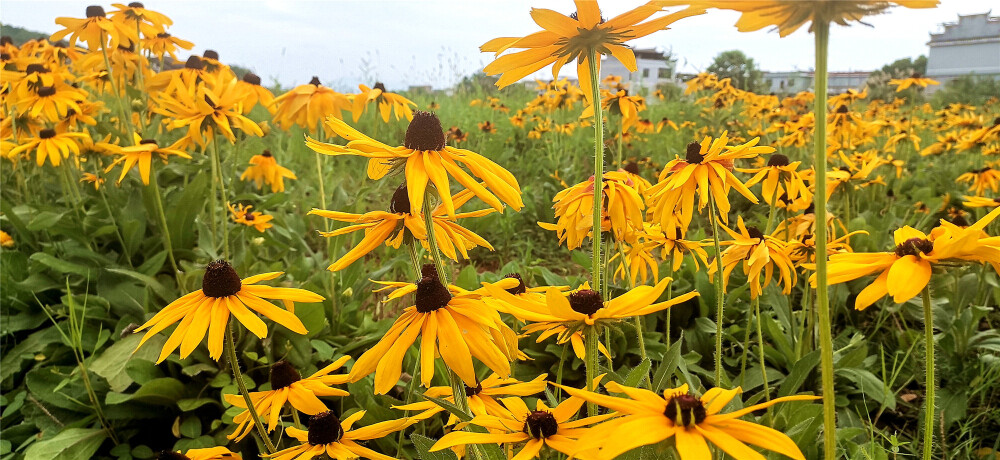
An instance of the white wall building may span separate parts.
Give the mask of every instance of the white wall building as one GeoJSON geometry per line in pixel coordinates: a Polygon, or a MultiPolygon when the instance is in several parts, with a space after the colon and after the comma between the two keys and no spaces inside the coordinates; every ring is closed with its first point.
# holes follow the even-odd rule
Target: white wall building
{"type": "MultiPolygon", "coordinates": [[[[764,86],[764,93],[785,94],[793,94],[803,91],[812,91],[814,71],[783,71],[781,72],[763,72],[762,79],[764,86]]],[[[829,72],[828,81],[828,94],[838,94],[850,89],[859,91],[863,89],[871,72],[865,71],[840,71],[836,72],[829,72]]]]}
{"type": "Polygon", "coordinates": [[[992,17],[988,13],[960,16],[957,22],[942,24],[943,32],[930,34],[929,51],[926,76],[939,81],[941,85],[927,87],[928,93],[941,88],[947,81],[971,74],[995,78],[1000,78],[1000,17],[992,17]]]}
{"type": "Polygon", "coordinates": [[[636,49],[632,51],[636,56],[637,72],[630,72],[616,59],[608,59],[602,56],[601,76],[621,76],[623,83],[627,83],[631,92],[638,92],[643,88],[647,95],[652,93],[659,84],[680,84],[675,75],[677,61],[656,49],[636,49]]]}

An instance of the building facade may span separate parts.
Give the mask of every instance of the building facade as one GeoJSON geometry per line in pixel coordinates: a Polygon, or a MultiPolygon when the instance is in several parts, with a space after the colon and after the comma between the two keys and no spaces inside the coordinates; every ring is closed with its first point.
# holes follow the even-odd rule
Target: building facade
{"type": "MultiPolygon", "coordinates": [[[[762,79],[764,85],[763,92],[778,94],[793,94],[803,91],[812,91],[814,71],[784,71],[782,72],[763,72],[762,79]]],[[[828,94],[838,94],[850,89],[859,91],[863,89],[871,72],[867,71],[843,71],[839,72],[829,72],[828,79],[828,94]]]]}
{"type": "Polygon", "coordinates": [[[645,94],[650,94],[661,84],[673,84],[677,85],[681,83],[676,77],[676,67],[677,61],[666,54],[655,49],[637,49],[633,50],[636,59],[637,70],[631,73],[616,59],[609,59],[602,57],[601,76],[621,76],[623,83],[628,83],[628,87],[633,91],[645,90],[645,94]]]}
{"type": "Polygon", "coordinates": [[[960,16],[957,22],[942,24],[942,33],[930,33],[929,50],[926,75],[939,81],[942,85],[927,87],[929,93],[943,86],[949,81],[970,74],[983,77],[1000,78],[1000,17],[992,17],[988,13],[960,16]]]}

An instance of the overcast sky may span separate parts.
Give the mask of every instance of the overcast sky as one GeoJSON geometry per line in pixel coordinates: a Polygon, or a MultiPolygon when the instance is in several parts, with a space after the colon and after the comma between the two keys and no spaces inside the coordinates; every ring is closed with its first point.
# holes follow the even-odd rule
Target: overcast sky
{"type": "MultiPolygon", "coordinates": [[[[528,14],[532,7],[549,8],[567,14],[575,10],[570,0],[526,0],[484,1],[458,0],[399,1],[147,0],[145,5],[174,19],[169,33],[195,43],[194,53],[214,48],[225,62],[250,68],[268,81],[273,78],[287,86],[305,83],[314,75],[344,91],[358,84],[382,80],[389,89],[404,89],[409,85],[449,86],[461,77],[481,69],[493,56],[479,51],[477,46],[494,37],[524,35],[539,30],[528,14]]],[[[804,28],[781,40],[775,32],[740,33],[735,29],[736,13],[711,9],[707,14],[679,21],[669,29],[629,43],[634,47],[671,49],[680,61],[680,72],[695,72],[708,66],[717,53],[738,48],[756,60],[763,70],[811,69],[813,65],[813,40],[804,28]]],[[[856,24],[849,28],[835,26],[831,34],[830,70],[874,70],[895,59],[926,54],[929,33],[938,31],[940,23],[957,21],[957,15],[981,13],[1000,6],[998,0],[942,0],[937,10],[894,8],[890,13],[866,19],[872,27],[856,24]]],[[[56,16],[83,17],[87,1],[3,0],[0,22],[46,33],[57,32],[56,16]]],[[[641,3],[622,0],[603,0],[603,15],[608,18],[641,3]]],[[[573,75],[569,65],[562,72],[573,75]]]]}

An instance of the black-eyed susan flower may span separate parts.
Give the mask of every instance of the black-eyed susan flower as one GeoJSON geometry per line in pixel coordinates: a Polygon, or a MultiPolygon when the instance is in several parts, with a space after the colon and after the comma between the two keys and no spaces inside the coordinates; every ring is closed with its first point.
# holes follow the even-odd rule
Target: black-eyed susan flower
{"type": "Polygon", "coordinates": [[[896,87],[896,93],[901,92],[911,87],[911,86],[916,87],[925,88],[929,85],[938,85],[939,82],[930,78],[923,76],[918,73],[914,73],[909,77],[901,79],[890,79],[889,85],[896,87]]]}
{"type": "Polygon", "coordinates": [[[502,402],[507,409],[500,415],[478,415],[468,423],[489,429],[490,433],[479,433],[464,431],[454,431],[441,438],[429,451],[433,452],[452,447],[472,444],[517,443],[526,443],[512,458],[519,460],[525,460],[542,457],[547,458],[541,455],[542,448],[546,446],[561,453],[572,456],[575,452],[580,438],[588,433],[586,427],[615,416],[617,414],[606,414],[574,420],[585,401],[580,398],[568,398],[554,408],[549,408],[541,398],[536,403],[535,410],[531,410],[520,398],[503,398],[502,402]]]}
{"type": "Polygon", "coordinates": [[[262,233],[273,226],[271,222],[274,217],[258,211],[251,211],[252,205],[237,204],[235,207],[233,204],[227,204],[230,214],[231,219],[236,223],[251,227],[262,233]]]}
{"type": "Polygon", "coordinates": [[[392,460],[392,457],[378,453],[360,444],[366,441],[381,438],[389,434],[403,430],[414,422],[410,419],[403,419],[380,422],[364,427],[354,429],[353,425],[365,415],[366,411],[362,410],[350,415],[342,421],[329,410],[310,417],[307,430],[290,427],[286,429],[285,433],[303,444],[264,456],[277,460],[308,460],[324,455],[331,459],[344,460],[362,458],[373,460],[392,460]]]}
{"type": "Polygon", "coordinates": [[[768,158],[766,166],[759,168],[735,168],[741,172],[755,174],[743,185],[750,187],[758,183],[762,183],[762,195],[765,201],[770,204],[775,202],[778,197],[784,194],[787,200],[796,200],[801,196],[811,199],[812,195],[798,170],[801,163],[800,161],[790,162],[787,156],[780,154],[773,154],[768,158]]]}
{"type": "Polygon", "coordinates": [[[144,37],[153,36],[159,33],[164,32],[167,27],[173,24],[172,20],[164,14],[145,8],[144,4],[140,2],[132,2],[126,5],[117,2],[111,5],[118,9],[113,11],[110,14],[112,21],[117,22],[128,28],[137,29],[144,37]]]}
{"type": "Polygon", "coordinates": [[[231,452],[227,447],[216,447],[196,449],[190,449],[182,453],[180,451],[174,452],[164,451],[160,453],[157,459],[172,460],[243,460],[240,454],[231,452]]]}
{"type": "MultiPolygon", "coordinates": [[[[248,393],[256,412],[267,419],[269,433],[277,427],[283,407],[288,403],[295,409],[308,415],[316,415],[329,409],[318,397],[349,396],[349,392],[331,386],[347,383],[350,379],[347,374],[329,375],[340,368],[351,358],[344,356],[308,377],[302,378],[298,371],[286,361],[279,361],[270,367],[270,390],[248,393]]],[[[239,441],[251,432],[253,424],[249,410],[245,410],[232,419],[237,425],[237,429],[226,438],[239,441]]],[[[246,401],[241,394],[225,394],[224,397],[227,402],[239,408],[247,409],[246,401]]]]}
{"type": "Polygon", "coordinates": [[[194,45],[193,43],[179,38],[165,32],[161,32],[154,35],[145,37],[142,41],[144,49],[148,50],[154,56],[160,59],[164,59],[164,56],[168,55],[176,61],[179,60],[176,53],[178,49],[191,50],[194,45]]]}
{"type": "Polygon", "coordinates": [[[981,197],[964,195],[963,198],[965,200],[963,203],[964,206],[972,208],[979,207],[985,207],[987,208],[1000,206],[1000,197],[996,198],[981,197]]]}
{"type": "MultiPolygon", "coordinates": [[[[273,120],[283,129],[287,129],[295,124],[314,134],[325,117],[334,117],[338,119],[342,118],[342,112],[351,110],[352,104],[348,96],[321,84],[320,79],[314,76],[309,83],[298,86],[279,96],[274,99],[274,105],[273,120]]],[[[325,133],[327,128],[323,128],[325,133]]]]}
{"type": "Polygon", "coordinates": [[[83,112],[77,101],[86,99],[87,93],[81,90],[65,84],[57,84],[50,86],[42,86],[32,91],[27,91],[15,104],[19,116],[27,115],[31,117],[38,117],[42,116],[49,122],[56,123],[68,115],[69,111],[83,112]]]}
{"type": "Polygon", "coordinates": [[[143,325],[137,328],[136,332],[148,329],[137,348],[158,333],[179,321],[180,323],[166,341],[157,360],[161,362],[180,346],[181,359],[188,356],[200,343],[207,332],[209,354],[212,359],[218,360],[222,354],[224,334],[231,315],[259,338],[267,337],[267,326],[253,312],[263,315],[297,333],[306,335],[307,329],[290,310],[296,302],[315,303],[324,300],[322,296],[302,289],[265,286],[256,283],[280,277],[283,272],[273,272],[251,276],[241,280],[233,267],[225,259],[208,263],[202,282],[202,288],[185,295],[166,306],[143,325]],[[280,308],[264,299],[281,300],[287,309],[280,308]]]}
{"type": "MultiPolygon", "coordinates": [[[[763,287],[769,285],[776,268],[779,274],[784,294],[789,294],[797,279],[794,265],[790,258],[787,245],[782,241],[769,235],[764,235],[758,228],[745,226],[741,215],[738,220],[737,224],[739,232],[734,231],[725,226],[721,226],[734,239],[721,244],[730,246],[722,252],[723,282],[724,289],[727,284],[731,273],[737,266],[741,266],[750,286],[751,298],[758,298],[762,291],[761,274],[764,275],[763,287]]],[[[716,265],[709,265],[709,277],[717,276],[716,265]]]]}
{"type": "Polygon", "coordinates": [[[15,246],[15,242],[13,238],[8,233],[4,231],[0,231],[0,247],[11,248],[15,246]]]}
{"type": "Polygon", "coordinates": [[[393,170],[402,169],[405,174],[410,206],[416,210],[421,209],[424,201],[424,193],[429,182],[433,184],[447,213],[454,216],[456,207],[451,196],[449,175],[498,212],[503,210],[501,200],[515,210],[520,210],[523,206],[520,187],[512,174],[486,157],[468,150],[447,146],[441,123],[434,113],[417,111],[407,129],[404,146],[392,147],[366,136],[337,118],[327,118],[326,123],[336,134],[348,140],[345,146],[323,143],[307,137],[306,146],[319,153],[329,155],[355,155],[369,158],[368,175],[371,179],[380,179],[393,170]],[[471,171],[471,177],[459,164],[463,165],[471,171]]]}
{"type": "Polygon", "coordinates": [[[270,150],[264,150],[261,154],[252,156],[249,162],[250,166],[240,176],[240,180],[253,180],[258,190],[262,188],[264,184],[269,185],[272,193],[285,192],[284,178],[296,180],[296,175],[290,170],[277,164],[276,160],[270,150]]]}
{"type": "Polygon", "coordinates": [[[600,61],[594,62],[598,75],[591,76],[590,53],[610,55],[619,60],[631,73],[637,70],[635,57],[631,49],[623,44],[627,41],[646,36],[663,29],[679,19],[703,13],[704,9],[689,9],[645,21],[661,10],[661,5],[650,2],[607,20],[602,19],[600,8],[596,1],[576,1],[576,14],[567,16],[552,10],[535,8],[531,10],[532,19],[544,29],[524,37],[501,37],[488,41],[479,48],[484,52],[493,52],[499,57],[483,69],[489,75],[501,74],[496,86],[503,88],[551,64],[554,78],[558,78],[559,70],[566,64],[576,61],[578,78],[587,100],[591,101],[597,96],[592,93],[592,78],[598,78],[600,71],[600,61]],[[504,52],[512,49],[524,50],[500,56],[504,52]]]}
{"type": "Polygon", "coordinates": [[[171,155],[188,159],[192,157],[182,150],[176,148],[176,144],[168,147],[160,147],[155,139],[144,139],[137,133],[133,133],[134,145],[120,148],[117,152],[119,156],[105,169],[105,173],[109,172],[117,166],[122,163],[122,171],[117,183],[120,184],[127,174],[137,164],[143,185],[149,185],[149,180],[152,162],[154,155],[165,163],[171,155]]]}
{"type": "MultiPolygon", "coordinates": [[[[895,247],[891,252],[869,253],[842,253],[832,255],[829,260],[828,279],[829,284],[838,284],[879,272],[877,279],[859,293],[855,301],[855,308],[860,310],[866,308],[888,294],[897,303],[903,303],[919,294],[930,281],[933,266],[949,259],[992,263],[995,268],[1000,267],[1000,249],[992,241],[982,242],[983,229],[1000,215],[1000,208],[996,208],[973,225],[964,228],[953,225],[942,225],[927,234],[906,225],[893,233],[895,247]]],[[[815,274],[809,280],[815,285],[815,274]]]]}
{"type": "Polygon", "coordinates": [[[102,47],[116,48],[120,45],[127,46],[138,41],[137,31],[134,27],[130,28],[120,23],[107,18],[103,7],[91,5],[86,8],[86,19],[63,17],[56,18],[55,22],[65,28],[53,34],[48,40],[58,42],[68,36],[69,45],[73,46],[79,41],[85,41],[91,51],[98,50],[102,47]]]}
{"type": "Polygon", "coordinates": [[[79,182],[83,182],[92,184],[95,190],[99,190],[101,186],[105,183],[105,179],[92,173],[83,173],[81,178],[79,182]]]}
{"type": "MultiPolygon", "coordinates": [[[[617,241],[631,242],[635,240],[635,233],[642,229],[645,204],[636,187],[637,182],[626,171],[609,171],[604,173],[602,184],[602,219],[601,232],[609,231],[617,241]]],[[[594,205],[594,180],[592,176],[586,181],[576,184],[557,193],[553,199],[556,219],[555,224],[542,222],[538,223],[542,228],[556,232],[560,244],[566,242],[568,249],[574,249],[582,245],[584,238],[591,237],[594,205]]]]}
{"type": "Polygon", "coordinates": [[[248,114],[258,103],[270,112],[274,112],[274,97],[270,90],[261,85],[261,78],[257,75],[251,72],[247,72],[242,78],[237,81],[236,86],[245,93],[243,100],[243,113],[248,114]]]}
{"type": "Polygon", "coordinates": [[[712,242],[686,240],[681,237],[680,229],[664,232],[658,224],[645,224],[643,238],[655,243],[661,248],[661,259],[672,261],[672,268],[673,272],[680,270],[684,257],[690,255],[696,270],[700,270],[701,265],[708,266],[708,255],[704,248],[712,242]]]}
{"type": "MultiPolygon", "coordinates": [[[[546,380],[547,374],[543,374],[528,382],[523,382],[513,378],[502,378],[494,373],[474,387],[464,386],[469,408],[474,416],[499,416],[507,412],[497,400],[503,397],[525,397],[540,393],[545,390],[547,384],[546,380]]],[[[410,404],[391,406],[395,409],[421,412],[411,417],[417,420],[424,420],[445,410],[432,401],[428,400],[410,404]]],[[[454,403],[451,386],[439,386],[428,388],[423,395],[441,399],[454,403]]],[[[458,422],[458,418],[451,414],[447,426],[458,422]]]]}
{"type": "Polygon", "coordinates": [[[360,93],[353,95],[351,109],[353,121],[357,123],[362,114],[366,112],[369,105],[375,104],[383,121],[388,123],[390,114],[394,114],[396,121],[404,117],[409,121],[413,119],[413,112],[411,106],[416,107],[416,103],[396,93],[388,92],[382,82],[377,82],[370,88],[363,84],[359,85],[360,93]]]}
{"type": "Polygon", "coordinates": [[[687,385],[664,391],[662,396],[649,390],[627,387],[611,382],[604,386],[609,392],[627,395],[623,398],[567,387],[562,387],[571,395],[620,413],[623,417],[615,418],[590,428],[572,451],[581,458],[612,459],[625,452],[640,446],[652,444],[674,437],[676,450],[682,460],[700,460],[712,458],[710,444],[737,460],[762,458],[758,452],[747,446],[749,444],[799,460],[806,460],[800,450],[788,436],[774,429],[738,419],[743,416],[779,403],[794,401],[808,401],[820,398],[814,396],[800,395],[782,397],[727,413],[720,412],[742,389],[710,388],[700,398],[690,393],[687,385]]]}
{"type": "MultiPolygon", "coordinates": [[[[357,245],[328,267],[332,271],[340,271],[384,243],[389,247],[398,248],[409,236],[427,247],[427,230],[423,213],[412,211],[407,194],[407,186],[403,184],[397,188],[393,195],[388,211],[374,211],[363,214],[357,214],[317,209],[311,210],[308,214],[353,224],[330,232],[319,232],[325,237],[333,237],[361,230],[365,230],[365,236],[357,245]]],[[[460,254],[465,259],[469,259],[468,250],[481,246],[493,251],[493,247],[479,235],[463,227],[458,223],[458,219],[483,216],[495,210],[491,209],[460,213],[448,217],[443,206],[438,205],[432,212],[435,234],[435,241],[442,254],[457,262],[460,254]]],[[[453,196],[456,207],[460,207],[473,197],[472,191],[465,190],[453,196]]]]}
{"type": "Polygon", "coordinates": [[[168,118],[169,122],[167,126],[171,129],[188,128],[183,140],[192,142],[204,148],[213,139],[215,134],[221,134],[232,143],[237,139],[234,130],[238,129],[249,135],[262,136],[263,132],[257,123],[243,115],[242,110],[243,93],[237,89],[235,78],[231,79],[220,78],[211,88],[204,86],[186,86],[169,94],[158,94],[154,96],[156,104],[152,110],[168,118]]]}
{"type": "Polygon", "coordinates": [[[660,176],[659,182],[648,191],[654,218],[666,228],[677,226],[687,228],[693,216],[695,197],[699,197],[698,206],[699,211],[709,204],[710,198],[715,204],[722,222],[728,222],[728,216],[731,206],[728,197],[729,191],[734,188],[752,203],[757,203],[758,199],[732,172],[735,160],[753,158],[761,154],[773,153],[775,149],[769,146],[758,146],[759,138],[755,138],[743,144],[731,147],[727,145],[729,141],[728,132],[724,132],[719,138],[705,137],[701,143],[693,142],[688,145],[684,159],[678,157],[668,162],[660,176]],[[679,223],[675,220],[675,216],[679,216],[679,223]]]}
{"type": "Polygon", "coordinates": [[[384,394],[395,386],[400,377],[403,357],[415,340],[420,336],[420,375],[423,386],[429,386],[435,372],[434,360],[440,355],[448,368],[461,378],[467,386],[474,387],[479,384],[471,358],[479,360],[502,378],[510,376],[510,362],[517,357],[516,335],[501,319],[497,311],[484,302],[481,295],[452,285],[446,287],[441,283],[433,264],[426,264],[422,270],[422,277],[417,283],[380,283],[395,289],[387,298],[395,299],[411,293],[415,294],[414,304],[406,309],[380,341],[359,357],[351,370],[352,381],[356,381],[375,372],[375,394],[384,394]]]}
{"type": "Polygon", "coordinates": [[[23,155],[29,155],[34,151],[38,167],[42,166],[47,160],[54,166],[59,166],[64,159],[68,158],[70,153],[80,155],[80,145],[77,139],[88,138],[88,134],[84,132],[56,132],[55,130],[46,128],[31,136],[21,138],[19,144],[11,149],[7,154],[7,158],[14,158],[23,155]]]}
{"type": "Polygon", "coordinates": [[[985,167],[967,172],[962,174],[956,179],[956,183],[970,183],[968,190],[973,191],[976,196],[983,196],[986,190],[990,190],[994,194],[1000,191],[1000,170],[994,168],[990,166],[985,167]]]}
{"type": "Polygon", "coordinates": [[[477,124],[479,128],[482,132],[489,134],[496,133],[496,126],[490,121],[488,120],[477,124]]]}

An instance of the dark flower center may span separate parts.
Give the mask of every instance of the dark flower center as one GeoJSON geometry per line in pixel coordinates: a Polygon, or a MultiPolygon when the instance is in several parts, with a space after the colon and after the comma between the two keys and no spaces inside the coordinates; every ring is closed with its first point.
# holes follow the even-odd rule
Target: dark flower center
{"type": "Polygon", "coordinates": [[[415,306],[417,311],[421,313],[428,313],[447,306],[452,297],[448,289],[441,283],[433,264],[425,264],[422,269],[422,278],[417,284],[417,289],[415,295],[415,306]]]}
{"type": "Polygon", "coordinates": [[[53,137],[57,134],[56,133],[53,129],[44,129],[39,132],[39,138],[44,139],[48,139],[53,137]]]}
{"type": "Polygon", "coordinates": [[[132,2],[127,5],[131,8],[144,8],[144,4],[140,2],[132,2]]]}
{"type": "Polygon", "coordinates": [[[632,161],[630,161],[625,165],[623,169],[627,172],[636,175],[640,174],[639,173],[639,168],[637,163],[632,161]]]}
{"type": "Polygon", "coordinates": [[[843,114],[845,114],[849,112],[848,107],[847,109],[846,105],[840,105],[837,110],[836,113],[843,114]]]}
{"type": "Polygon", "coordinates": [[[381,82],[377,82],[373,85],[373,89],[378,89],[383,92],[386,92],[386,89],[383,83],[381,82]]]}
{"type": "Polygon", "coordinates": [[[700,164],[704,159],[704,155],[701,154],[701,145],[696,142],[692,142],[687,145],[686,150],[686,156],[685,158],[688,163],[695,164],[700,164]]]}
{"type": "Polygon", "coordinates": [[[0,53],[0,60],[5,61],[7,61],[11,59],[11,55],[9,53],[3,52],[4,53],[0,53]]]}
{"type": "Polygon", "coordinates": [[[7,45],[11,45],[13,44],[13,40],[11,36],[3,35],[4,36],[0,36],[0,46],[7,45]]]}
{"type": "Polygon", "coordinates": [[[219,59],[219,55],[217,51],[213,50],[205,50],[203,53],[203,57],[206,58],[210,59],[217,60],[219,59]]]}
{"type": "Polygon", "coordinates": [[[270,150],[265,149],[262,153],[261,155],[264,157],[270,158],[273,156],[270,150]]]}
{"type": "Polygon", "coordinates": [[[173,452],[164,450],[159,453],[156,458],[158,460],[190,460],[190,458],[183,454],[177,452],[173,452]]]}
{"type": "Polygon", "coordinates": [[[464,385],[465,389],[465,393],[467,397],[471,397],[477,395],[483,390],[482,385],[481,383],[478,383],[476,387],[471,387],[467,385],[464,385]]]}
{"type": "Polygon", "coordinates": [[[171,37],[171,34],[164,32],[162,33],[158,33],[156,37],[162,39],[171,37]]]}
{"type": "Polygon", "coordinates": [[[912,80],[913,79],[918,79],[922,78],[922,75],[919,73],[916,72],[911,75],[912,80]]]}
{"type": "Polygon", "coordinates": [[[247,83],[249,83],[253,85],[260,86],[261,82],[261,78],[257,75],[251,72],[248,72],[243,76],[242,80],[247,83]]]}
{"type": "Polygon", "coordinates": [[[805,214],[815,214],[815,204],[811,202],[803,212],[805,214]]]}
{"type": "Polygon", "coordinates": [[[320,80],[318,76],[313,76],[309,83],[315,86],[321,86],[321,84],[320,80]]]}
{"type": "Polygon", "coordinates": [[[782,154],[775,154],[770,157],[768,161],[767,166],[775,166],[779,167],[788,166],[790,162],[788,157],[782,154]]]}
{"type": "Polygon", "coordinates": [[[301,380],[301,376],[297,370],[290,364],[286,361],[278,361],[271,366],[270,371],[270,381],[272,390],[276,390],[287,387],[296,382],[301,380]]]}
{"type": "Polygon", "coordinates": [[[967,227],[971,224],[966,220],[964,216],[959,215],[952,219],[952,223],[957,226],[963,227],[967,227]]]}
{"type": "Polygon", "coordinates": [[[156,140],[152,139],[142,139],[140,142],[140,144],[147,144],[158,145],[156,140]]]}
{"type": "Polygon", "coordinates": [[[35,63],[36,64],[29,64],[25,70],[27,74],[40,73],[48,73],[49,71],[43,64],[39,64],[35,63]]]}
{"type": "Polygon", "coordinates": [[[532,411],[526,418],[524,428],[524,432],[537,439],[542,439],[556,434],[558,430],[558,423],[554,416],[549,411],[532,411]]]}
{"type": "Polygon", "coordinates": [[[134,44],[131,44],[128,46],[119,45],[117,48],[119,51],[134,52],[135,46],[134,44]]]}
{"type": "Polygon", "coordinates": [[[749,226],[748,228],[747,226],[747,231],[750,238],[763,240],[764,236],[762,232],[757,228],[753,226],[749,226]]]}
{"type": "Polygon", "coordinates": [[[507,275],[503,278],[510,279],[515,279],[518,281],[518,285],[512,288],[506,290],[509,294],[516,295],[522,294],[526,292],[526,286],[520,274],[518,273],[512,273],[507,275]]]}
{"type": "Polygon", "coordinates": [[[701,400],[689,394],[685,394],[673,397],[668,401],[664,411],[664,415],[669,418],[678,426],[690,427],[702,423],[707,416],[707,412],[701,400]]]}
{"type": "Polygon", "coordinates": [[[445,147],[446,143],[443,129],[439,119],[434,113],[423,111],[415,111],[412,121],[409,124],[405,136],[404,146],[408,149],[427,151],[434,151],[441,150],[445,147]]]}
{"type": "Polygon", "coordinates": [[[247,221],[251,222],[255,220],[254,214],[250,213],[246,213],[244,216],[244,220],[247,221]]]}
{"type": "Polygon", "coordinates": [[[185,68],[189,69],[200,70],[204,70],[204,63],[200,57],[192,55],[188,59],[185,64],[185,68]]]}
{"type": "Polygon", "coordinates": [[[93,5],[86,8],[86,17],[90,18],[95,17],[106,17],[106,13],[102,6],[93,5]]]}
{"type": "Polygon", "coordinates": [[[895,254],[899,257],[903,257],[907,255],[917,256],[921,253],[928,254],[933,251],[934,247],[932,242],[924,238],[914,237],[916,238],[911,238],[896,246],[894,250],[895,254]]]}
{"type": "Polygon", "coordinates": [[[312,445],[324,445],[336,442],[342,438],[344,431],[337,416],[330,411],[325,411],[310,417],[308,427],[308,442],[312,445]]]}
{"type": "Polygon", "coordinates": [[[589,289],[585,289],[570,294],[568,298],[570,305],[573,310],[583,314],[590,315],[594,314],[603,307],[603,300],[599,292],[589,289]]]}
{"type": "Polygon", "coordinates": [[[225,260],[219,259],[208,264],[203,278],[202,289],[204,295],[210,297],[218,298],[231,296],[239,292],[242,286],[239,276],[231,265],[225,260]]]}
{"type": "Polygon", "coordinates": [[[56,93],[56,89],[52,86],[44,86],[37,89],[37,95],[41,97],[46,97],[54,95],[56,93]]]}
{"type": "Polygon", "coordinates": [[[408,190],[406,185],[404,182],[395,190],[392,196],[389,209],[391,213],[398,214],[411,214],[411,207],[408,195],[408,190]]]}

